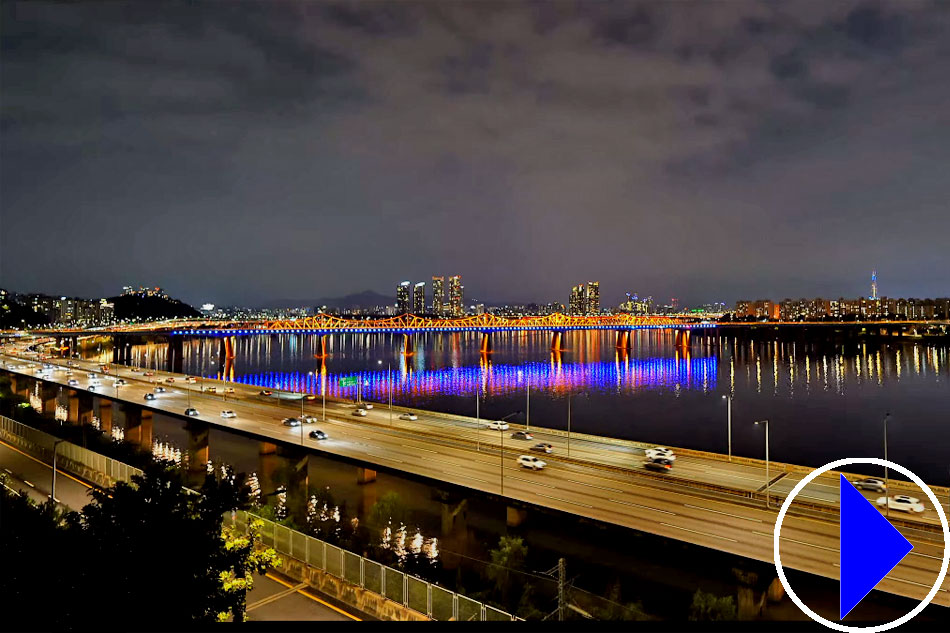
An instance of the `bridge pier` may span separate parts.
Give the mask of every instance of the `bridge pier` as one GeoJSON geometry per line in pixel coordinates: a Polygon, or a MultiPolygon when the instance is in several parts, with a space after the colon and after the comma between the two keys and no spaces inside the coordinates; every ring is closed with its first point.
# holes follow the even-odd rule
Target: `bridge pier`
{"type": "Polygon", "coordinates": [[[403,354],[407,356],[414,355],[415,351],[415,343],[413,335],[407,332],[403,334],[403,354]]]}
{"type": "MultiPolygon", "coordinates": [[[[129,408],[124,412],[125,418],[125,440],[145,450],[151,451],[153,440],[153,416],[152,411],[135,406],[129,408]]],[[[126,405],[121,408],[125,409],[126,405]]]]}
{"type": "Polygon", "coordinates": [[[492,353],[492,345],[491,336],[489,332],[481,332],[480,354],[488,354],[492,353]]]}
{"type": "Polygon", "coordinates": [[[377,471],[363,467],[357,467],[357,484],[363,485],[375,482],[377,477],[377,471]]]}
{"type": "Polygon", "coordinates": [[[506,525],[509,527],[517,527],[523,524],[527,517],[527,510],[523,508],[519,508],[509,505],[506,510],[506,525]]]}
{"type": "Polygon", "coordinates": [[[76,405],[76,412],[74,418],[71,406],[70,413],[70,418],[75,420],[78,424],[83,425],[91,424],[93,413],[93,403],[94,397],[86,391],[79,391],[76,395],[75,401],[76,405]]]}
{"type": "Polygon", "coordinates": [[[563,344],[564,332],[559,330],[554,330],[552,336],[551,351],[555,352],[559,352],[563,350],[563,344]]]}
{"type": "Polygon", "coordinates": [[[210,447],[210,424],[195,420],[190,420],[185,424],[185,429],[188,434],[188,443],[185,458],[187,465],[186,481],[192,486],[200,486],[207,474],[207,465],[209,461],[210,447]]]}
{"type": "Polygon", "coordinates": [[[272,494],[282,486],[286,489],[286,502],[289,513],[299,521],[305,522],[307,505],[309,498],[309,453],[298,447],[292,447],[261,441],[259,455],[260,466],[258,471],[261,488],[264,495],[272,494]]]}
{"type": "Polygon", "coordinates": [[[42,415],[49,417],[54,417],[59,398],[60,389],[55,385],[43,381],[37,382],[37,394],[40,398],[42,403],[41,411],[42,415]]]}
{"type": "Polygon", "coordinates": [[[617,330],[617,337],[616,346],[618,349],[626,351],[630,345],[630,330],[617,330]]]}
{"type": "Polygon", "coordinates": [[[676,332],[675,346],[679,348],[682,347],[689,347],[690,343],[690,330],[686,329],[677,329],[676,332]]]}
{"type": "Polygon", "coordinates": [[[323,359],[327,358],[326,343],[326,335],[318,334],[317,337],[316,348],[317,352],[314,354],[314,358],[323,359]]]}
{"type": "Polygon", "coordinates": [[[99,427],[102,432],[108,436],[111,436],[113,425],[113,404],[111,400],[93,395],[93,413],[99,420],[99,427]]]}

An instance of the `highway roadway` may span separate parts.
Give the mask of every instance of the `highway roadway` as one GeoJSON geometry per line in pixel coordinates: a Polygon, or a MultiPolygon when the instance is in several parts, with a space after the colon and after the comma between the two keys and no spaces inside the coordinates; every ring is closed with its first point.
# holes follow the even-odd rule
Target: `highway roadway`
{"type": "MultiPolygon", "coordinates": [[[[113,366],[130,384],[117,388],[103,379],[98,394],[141,404],[148,408],[181,416],[191,400],[203,421],[341,456],[502,496],[709,547],[764,561],[772,562],[772,535],[776,512],[759,502],[683,484],[686,476],[753,491],[765,485],[764,469],[760,465],[684,456],[677,459],[673,478],[647,476],[642,469],[642,457],[631,447],[595,441],[571,441],[571,460],[567,460],[566,438],[532,428],[534,442],[511,440],[508,433],[482,430],[471,423],[445,416],[420,414],[417,421],[400,420],[378,405],[364,418],[353,415],[354,404],[327,401],[327,420],[296,428],[283,427],[280,418],[300,412],[300,401],[278,405],[272,398],[260,398],[260,388],[231,383],[234,395],[197,393],[197,389],[213,385],[220,390],[225,383],[207,380],[188,385],[181,376],[156,371],[154,377],[113,366]],[[522,470],[515,460],[528,446],[542,439],[555,447],[553,455],[538,455],[549,464],[543,471],[522,470]],[[143,395],[171,376],[175,383],[161,383],[169,390],[148,403],[143,395]],[[330,438],[322,442],[306,436],[313,427],[324,430],[330,438]],[[219,413],[224,408],[235,411],[237,419],[222,419],[219,413]]],[[[838,578],[838,525],[836,515],[792,511],[786,518],[782,532],[782,555],[785,566],[831,578],[838,578]]],[[[900,527],[916,548],[878,585],[881,590],[921,599],[935,581],[943,553],[942,536],[930,530],[900,527]]],[[[97,364],[73,360],[79,390],[89,387],[88,372],[100,374],[97,364]]],[[[837,493],[822,482],[805,490],[817,499],[833,499],[837,493]]],[[[950,607],[950,580],[946,580],[934,602],[950,607]]],[[[320,400],[303,403],[308,414],[322,416],[320,400]]],[[[66,384],[65,371],[52,371],[48,381],[66,384]]],[[[35,377],[35,366],[15,371],[35,377]]]]}

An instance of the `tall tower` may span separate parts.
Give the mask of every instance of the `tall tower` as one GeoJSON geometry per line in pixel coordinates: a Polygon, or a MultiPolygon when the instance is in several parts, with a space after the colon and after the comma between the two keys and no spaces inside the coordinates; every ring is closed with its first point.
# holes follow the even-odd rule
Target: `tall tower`
{"type": "Polygon", "coordinates": [[[878,298],[878,294],[877,279],[876,270],[872,270],[871,281],[871,293],[870,298],[875,300],[878,298]]]}
{"type": "Polygon", "coordinates": [[[588,281],[586,289],[586,303],[585,310],[586,314],[595,316],[599,314],[600,308],[599,281],[588,281]]]}
{"type": "Polygon", "coordinates": [[[425,302],[425,282],[419,282],[415,284],[413,292],[413,300],[412,309],[413,313],[418,315],[426,313],[425,302]]]}
{"type": "Polygon", "coordinates": [[[457,317],[463,315],[463,288],[460,275],[455,275],[449,278],[449,300],[451,315],[457,317]]]}
{"type": "Polygon", "coordinates": [[[444,281],[444,276],[432,276],[432,283],[433,296],[432,301],[432,313],[441,316],[443,311],[443,305],[445,300],[444,281]]]}
{"type": "Polygon", "coordinates": [[[397,287],[397,304],[396,306],[398,314],[404,314],[410,312],[410,281],[402,281],[397,287]]]}

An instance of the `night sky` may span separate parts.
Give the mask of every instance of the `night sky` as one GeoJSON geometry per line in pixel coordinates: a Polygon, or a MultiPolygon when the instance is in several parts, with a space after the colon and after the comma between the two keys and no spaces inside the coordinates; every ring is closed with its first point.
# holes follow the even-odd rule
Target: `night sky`
{"type": "Polygon", "coordinates": [[[393,296],[397,282],[460,273],[469,297],[487,301],[567,301],[571,284],[599,278],[605,305],[615,304],[627,290],[688,303],[749,298],[867,295],[873,267],[883,295],[929,297],[950,295],[950,2],[723,2],[491,2],[369,3],[271,2],[50,4],[2,3],[0,189],[0,288],[94,297],[117,294],[123,285],[158,285],[191,303],[262,305],[277,299],[307,300],[370,289],[393,296]]]}

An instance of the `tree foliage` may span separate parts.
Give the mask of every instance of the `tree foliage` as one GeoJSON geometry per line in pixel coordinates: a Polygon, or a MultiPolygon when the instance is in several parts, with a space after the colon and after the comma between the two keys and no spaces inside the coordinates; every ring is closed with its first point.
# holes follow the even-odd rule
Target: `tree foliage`
{"type": "Polygon", "coordinates": [[[250,576],[278,563],[276,554],[258,548],[259,537],[253,530],[249,538],[222,531],[222,515],[245,507],[248,493],[242,477],[207,478],[198,494],[185,489],[171,467],[158,463],[132,479],[132,484],[120,483],[110,489],[91,491],[92,502],[80,511],[57,517],[52,507],[36,505],[1,488],[0,547],[5,556],[4,573],[0,575],[0,595],[18,606],[7,624],[12,628],[83,628],[91,624],[105,628],[125,626],[166,628],[187,623],[211,623],[223,618],[243,619],[250,576]]]}
{"type": "Polygon", "coordinates": [[[697,589],[691,605],[689,619],[695,621],[712,621],[735,620],[737,616],[737,612],[735,601],[732,596],[720,597],[713,594],[697,589]]]}

